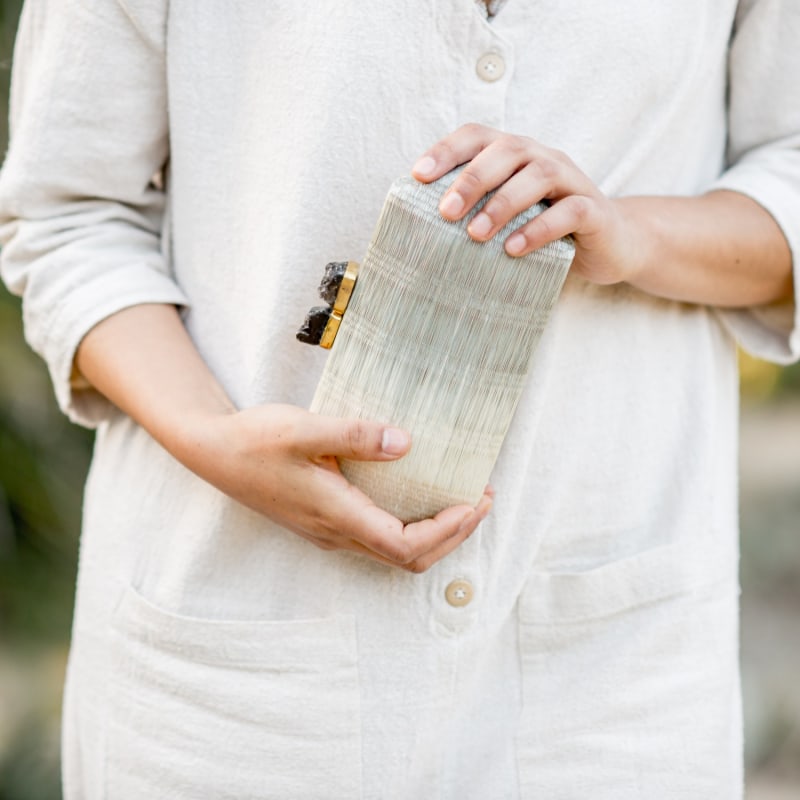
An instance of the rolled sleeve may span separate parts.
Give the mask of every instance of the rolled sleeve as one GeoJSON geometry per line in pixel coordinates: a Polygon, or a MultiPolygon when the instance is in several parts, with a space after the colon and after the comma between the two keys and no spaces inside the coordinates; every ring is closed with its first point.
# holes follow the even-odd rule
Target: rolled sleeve
{"type": "Polygon", "coordinates": [[[783,232],[792,254],[794,275],[794,296],[782,302],[742,309],[717,311],[723,322],[744,349],[759,357],[782,364],[788,364],[800,359],[800,46],[800,4],[773,0],[748,0],[740,4],[729,55],[729,108],[728,167],[711,188],[737,191],[752,198],[771,214],[783,232]]]}
{"type": "Polygon", "coordinates": [[[113,406],[87,385],[74,379],[73,364],[76,350],[87,332],[103,319],[129,306],[145,303],[187,304],[186,297],[174,280],[161,234],[164,227],[165,195],[152,178],[163,169],[169,154],[163,38],[165,5],[148,0],[143,14],[112,0],[32,0],[23,11],[15,52],[11,102],[11,145],[0,176],[0,271],[9,290],[22,296],[26,339],[47,362],[60,406],[73,421],[93,428],[109,415],[113,406]]]}

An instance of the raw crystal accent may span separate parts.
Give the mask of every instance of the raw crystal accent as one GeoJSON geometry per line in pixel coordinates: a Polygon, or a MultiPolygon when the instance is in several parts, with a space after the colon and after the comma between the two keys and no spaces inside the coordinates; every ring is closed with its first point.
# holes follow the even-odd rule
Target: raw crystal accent
{"type": "Polygon", "coordinates": [[[296,334],[296,338],[301,342],[317,346],[320,342],[331,313],[331,306],[317,306],[310,309],[301,327],[296,334]]]}
{"type": "Polygon", "coordinates": [[[326,265],[324,276],[319,286],[319,295],[323,301],[333,306],[336,300],[337,294],[342,282],[347,266],[347,262],[331,262],[326,265]]]}

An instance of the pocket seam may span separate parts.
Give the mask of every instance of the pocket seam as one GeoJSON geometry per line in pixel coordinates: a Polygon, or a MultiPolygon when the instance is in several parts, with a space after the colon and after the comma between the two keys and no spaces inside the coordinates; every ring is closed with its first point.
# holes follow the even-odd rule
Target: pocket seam
{"type": "MultiPolygon", "coordinates": [[[[131,637],[151,647],[210,665],[238,666],[254,666],[297,669],[304,662],[311,641],[320,652],[327,652],[346,663],[357,664],[355,614],[336,614],[328,617],[291,620],[222,620],[188,616],[165,610],[146,598],[131,585],[126,585],[111,620],[112,630],[124,637],[131,637]]],[[[320,664],[316,664],[313,671],[318,671],[320,664]]]]}
{"type": "Polygon", "coordinates": [[[698,544],[695,540],[682,539],[672,543],[649,549],[586,571],[557,573],[531,572],[520,595],[519,613],[520,623],[537,625],[578,623],[613,616],[626,610],[735,579],[737,558],[734,550],[725,557],[726,548],[698,544]]]}

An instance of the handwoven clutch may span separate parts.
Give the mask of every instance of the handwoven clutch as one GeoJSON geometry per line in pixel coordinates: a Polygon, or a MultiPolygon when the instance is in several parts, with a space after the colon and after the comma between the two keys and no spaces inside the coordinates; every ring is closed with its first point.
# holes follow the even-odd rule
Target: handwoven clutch
{"type": "Polygon", "coordinates": [[[466,232],[467,224],[488,198],[460,222],[446,222],[437,211],[440,198],[459,170],[427,186],[408,176],[392,184],[371,242],[358,271],[357,283],[348,285],[346,314],[333,313],[338,330],[311,406],[313,412],[347,418],[365,418],[404,428],[412,434],[412,448],[406,456],[394,462],[339,461],[343,474],[380,506],[405,522],[427,518],[454,504],[477,504],[488,481],[521,394],[533,352],[559,294],[575,252],[570,238],[560,239],[520,259],[507,256],[502,246],[508,235],[547,207],[539,204],[518,215],[488,243],[476,243],[466,232]]]}

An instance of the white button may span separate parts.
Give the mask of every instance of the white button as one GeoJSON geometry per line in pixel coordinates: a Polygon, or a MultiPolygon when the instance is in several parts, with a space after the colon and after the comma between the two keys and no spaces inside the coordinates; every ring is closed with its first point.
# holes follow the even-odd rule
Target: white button
{"type": "Polygon", "coordinates": [[[472,585],[469,581],[462,579],[456,579],[449,584],[445,590],[445,596],[447,601],[451,606],[458,607],[463,607],[470,603],[474,595],[474,590],[472,585]]]}
{"type": "Polygon", "coordinates": [[[485,81],[490,82],[496,81],[503,77],[505,70],[505,62],[500,54],[489,52],[481,56],[477,62],[476,69],[478,76],[485,81]]]}

